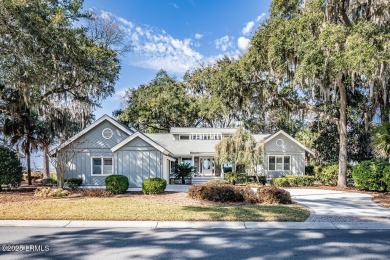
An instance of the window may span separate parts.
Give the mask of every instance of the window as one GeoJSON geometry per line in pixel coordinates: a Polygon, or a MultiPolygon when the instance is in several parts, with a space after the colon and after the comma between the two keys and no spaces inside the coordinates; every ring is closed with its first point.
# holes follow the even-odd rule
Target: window
{"type": "Polygon", "coordinates": [[[180,140],[190,140],[190,136],[188,135],[180,135],[180,140]]]}
{"type": "Polygon", "coordinates": [[[192,167],[192,158],[182,158],[182,163],[189,163],[192,167]]]}
{"type": "Polygon", "coordinates": [[[268,170],[273,171],[290,171],[290,156],[269,156],[268,159],[268,170]]]}
{"type": "Polygon", "coordinates": [[[111,158],[92,158],[92,175],[109,175],[113,174],[113,159],[111,158]]]}
{"type": "Polygon", "coordinates": [[[103,138],[108,139],[110,139],[113,135],[113,131],[111,129],[107,128],[105,128],[102,132],[102,134],[103,138]]]}

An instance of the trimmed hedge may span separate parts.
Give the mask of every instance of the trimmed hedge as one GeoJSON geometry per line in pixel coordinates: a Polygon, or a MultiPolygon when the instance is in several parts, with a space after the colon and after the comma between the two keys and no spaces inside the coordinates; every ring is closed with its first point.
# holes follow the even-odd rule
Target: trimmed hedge
{"type": "Polygon", "coordinates": [[[265,185],[267,181],[265,176],[248,175],[245,173],[236,173],[228,172],[224,174],[224,179],[230,183],[234,183],[233,184],[237,183],[239,184],[251,182],[256,182],[257,184],[257,178],[261,184],[265,185]]]}
{"type": "Polygon", "coordinates": [[[205,185],[226,185],[231,184],[228,181],[224,180],[210,180],[202,184],[205,185]]]}
{"type": "Polygon", "coordinates": [[[82,182],[82,178],[67,178],[69,179],[65,179],[64,184],[69,187],[69,188],[73,190],[74,189],[75,189],[79,186],[81,186],[82,182]]]}
{"type": "Polygon", "coordinates": [[[34,195],[38,197],[45,197],[43,198],[50,197],[62,197],[67,196],[69,195],[69,191],[61,189],[61,188],[42,187],[36,189],[34,195]]]}
{"type": "Polygon", "coordinates": [[[314,176],[283,176],[285,177],[273,178],[272,180],[272,184],[276,186],[283,187],[305,186],[311,186],[314,184],[315,178],[314,176]]]}
{"type": "Polygon", "coordinates": [[[261,188],[257,191],[258,196],[258,200],[260,203],[275,204],[291,204],[292,202],[290,193],[287,191],[274,186],[265,186],[261,188]]]}
{"type": "Polygon", "coordinates": [[[377,191],[384,191],[388,189],[388,185],[387,185],[389,178],[390,172],[389,174],[390,169],[385,169],[390,166],[388,162],[383,160],[366,160],[368,161],[363,161],[353,167],[352,174],[355,186],[360,189],[366,190],[377,191]]]}
{"type": "Polygon", "coordinates": [[[110,191],[115,194],[125,193],[129,186],[129,182],[127,177],[123,175],[111,175],[105,178],[106,191],[110,191]]]}
{"type": "Polygon", "coordinates": [[[217,184],[218,185],[212,184],[193,185],[189,188],[188,193],[190,197],[196,199],[201,200],[205,200],[217,202],[245,202],[253,204],[257,201],[255,192],[254,192],[249,188],[240,186],[228,185],[230,184],[225,185],[217,184]]]}
{"type": "Polygon", "coordinates": [[[159,178],[151,178],[144,180],[142,184],[142,189],[143,193],[148,194],[158,194],[164,192],[167,185],[167,183],[165,179],[159,178]]]}

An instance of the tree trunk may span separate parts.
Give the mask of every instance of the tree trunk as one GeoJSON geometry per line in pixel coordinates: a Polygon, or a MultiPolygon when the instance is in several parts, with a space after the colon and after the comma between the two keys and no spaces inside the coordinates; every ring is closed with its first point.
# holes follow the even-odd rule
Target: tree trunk
{"type": "Polygon", "coordinates": [[[340,187],[347,187],[346,183],[347,181],[347,113],[346,108],[347,104],[347,97],[346,88],[342,77],[338,83],[339,90],[340,94],[340,115],[338,127],[339,135],[339,143],[340,147],[339,156],[339,167],[338,184],[336,184],[340,187]]]}
{"type": "Polygon", "coordinates": [[[48,178],[50,177],[50,173],[49,158],[48,159],[49,153],[49,149],[47,145],[45,145],[44,148],[44,155],[43,159],[44,169],[44,174],[43,178],[48,178]]]}
{"type": "Polygon", "coordinates": [[[26,151],[27,165],[27,175],[28,185],[32,185],[31,174],[31,159],[30,152],[28,151],[26,151]]]}

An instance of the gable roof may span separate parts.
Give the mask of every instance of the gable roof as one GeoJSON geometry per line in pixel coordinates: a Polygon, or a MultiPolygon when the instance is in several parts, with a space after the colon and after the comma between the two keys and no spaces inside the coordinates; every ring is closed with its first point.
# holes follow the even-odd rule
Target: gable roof
{"type": "Polygon", "coordinates": [[[298,141],[282,130],[280,130],[277,132],[265,139],[264,143],[266,143],[273,139],[275,137],[280,134],[282,134],[292,141],[293,142],[305,150],[309,153],[313,155],[315,155],[315,153],[305,146],[298,141]]]}
{"type": "Polygon", "coordinates": [[[124,140],[115,146],[111,148],[111,151],[114,152],[116,151],[130,142],[136,138],[139,138],[146,142],[161,152],[165,154],[172,155],[172,153],[162,146],[145,135],[140,132],[136,132],[128,137],[124,140]]]}
{"type": "Polygon", "coordinates": [[[105,121],[109,122],[124,132],[129,135],[132,135],[135,131],[135,129],[130,129],[120,123],[116,120],[105,114],[97,120],[69,139],[66,142],[55,148],[50,152],[51,156],[58,148],[60,150],[79,138],[87,133],[93,129],[97,126],[105,121]]]}

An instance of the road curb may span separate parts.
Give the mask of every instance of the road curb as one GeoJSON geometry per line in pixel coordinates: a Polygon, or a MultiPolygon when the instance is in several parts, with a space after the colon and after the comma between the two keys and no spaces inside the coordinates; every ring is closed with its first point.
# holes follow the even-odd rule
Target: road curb
{"type": "Polygon", "coordinates": [[[360,230],[381,229],[390,230],[390,222],[305,222],[229,222],[212,222],[208,221],[202,222],[196,221],[190,222],[192,221],[91,221],[69,220],[0,220],[0,227],[29,227],[52,228],[133,228],[156,229],[275,229],[318,230],[329,229],[360,230]]]}

